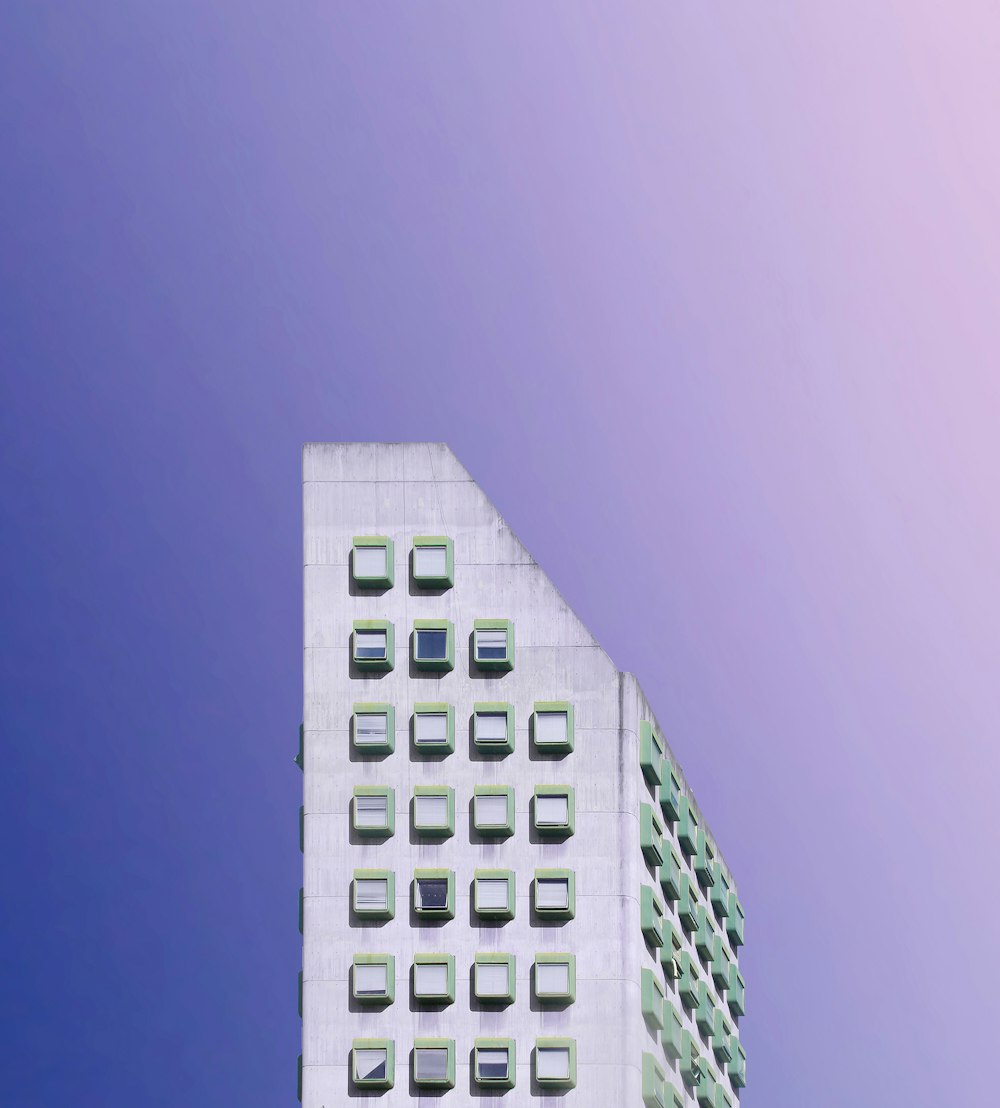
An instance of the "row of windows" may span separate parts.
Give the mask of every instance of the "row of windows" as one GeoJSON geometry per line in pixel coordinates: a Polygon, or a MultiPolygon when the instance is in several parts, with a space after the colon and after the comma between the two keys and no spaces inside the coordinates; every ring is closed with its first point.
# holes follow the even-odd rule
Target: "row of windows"
{"type": "MultiPolygon", "coordinates": [[[[531,907],[537,917],[567,920],[575,917],[575,875],[573,871],[562,869],[535,869],[531,887],[531,907]]],[[[455,915],[455,872],[448,869],[417,869],[414,874],[410,891],[411,908],[418,917],[452,919],[455,915]]],[[[391,919],[395,914],[395,873],[388,870],[359,869],[353,872],[351,903],[354,914],[360,918],[391,919]]],[[[514,918],[516,904],[516,886],[514,872],[507,870],[477,870],[470,889],[474,911],[480,916],[498,919],[514,918]]]]}
{"type": "MultiPolygon", "coordinates": [[[[358,536],[353,539],[351,554],[351,576],[356,586],[362,589],[383,590],[394,585],[394,542],[388,536],[358,536]]],[[[452,539],[442,536],[416,536],[413,541],[410,557],[410,572],[413,583],[420,587],[431,589],[446,589],[454,585],[454,551],[452,539]]]]}
{"type": "MultiPolygon", "coordinates": [[[[470,1066],[473,1079],[479,1086],[509,1089],[516,1085],[516,1045],[514,1040],[502,1038],[476,1038],[471,1051],[470,1066]]],[[[393,1087],[395,1079],[395,1041],[386,1039],[355,1039],[352,1044],[351,1073],[353,1083],[358,1087],[385,1089],[393,1087]]],[[[532,1062],[533,1078],[542,1087],[571,1088],[576,1084],[576,1043],[574,1039],[546,1037],[535,1039],[532,1062]]],[[[411,1056],[410,1071],[414,1085],[453,1088],[455,1084],[455,1041],[451,1039],[415,1039],[411,1056]]]]}
{"type": "MultiPolygon", "coordinates": [[[[455,630],[451,621],[444,619],[414,619],[410,642],[410,658],[414,668],[438,672],[454,670],[455,661],[455,630]]],[[[395,662],[395,627],[389,620],[355,620],[352,625],[351,656],[356,668],[383,671],[393,670],[395,662]]],[[[471,655],[476,666],[482,670],[510,671],[514,666],[514,625],[509,619],[476,619],[471,636],[471,655]]]]}
{"type": "MultiPolygon", "coordinates": [[[[410,807],[410,822],[413,831],[426,838],[445,839],[455,834],[455,792],[451,786],[414,786],[410,807]]],[[[571,786],[561,785],[535,786],[530,805],[532,826],[541,837],[566,838],[575,832],[575,791],[571,786]]],[[[506,838],[515,832],[515,798],[513,786],[475,786],[470,804],[472,828],[483,837],[506,838]]],[[[353,791],[351,807],[351,826],[359,836],[385,838],[395,833],[395,790],[388,786],[356,786],[353,791]]]]}
{"type": "MultiPolygon", "coordinates": [[[[529,722],[530,741],[537,752],[562,757],[574,749],[574,714],[572,705],[564,701],[540,701],[534,703],[529,722]]],[[[476,749],[486,754],[502,756],[513,752],[515,745],[515,717],[513,704],[500,702],[476,702],[469,720],[470,737],[476,749]]],[[[432,755],[449,754],[455,751],[455,710],[453,705],[445,703],[415,703],[410,721],[411,742],[415,753],[432,755]]],[[[384,703],[356,703],[354,707],[351,726],[351,740],[354,751],[363,756],[385,756],[395,750],[395,711],[392,705],[384,703]]]]}
{"type": "MultiPolygon", "coordinates": [[[[414,956],[410,977],[411,997],[415,1001],[442,1006],[453,1004],[456,998],[455,956],[438,953],[414,956]]],[[[532,993],[536,1000],[549,1004],[564,1006],[575,1001],[576,983],[576,960],[572,953],[547,953],[535,955],[531,973],[532,993]]],[[[390,954],[356,954],[352,961],[351,994],[359,1003],[383,1006],[391,1005],[395,999],[395,957],[390,954]]],[[[516,959],[515,954],[489,953],[476,955],[472,968],[472,984],[475,997],[482,1002],[506,1005],[515,1001],[516,959]]]]}

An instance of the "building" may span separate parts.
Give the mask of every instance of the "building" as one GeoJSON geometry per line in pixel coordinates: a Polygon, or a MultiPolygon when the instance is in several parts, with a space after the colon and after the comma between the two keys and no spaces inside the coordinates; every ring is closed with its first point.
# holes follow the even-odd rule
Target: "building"
{"type": "Polygon", "coordinates": [[[736,956],[743,941],[743,914],[734,881],[636,680],[614,665],[448,448],[440,444],[308,444],[304,451],[304,718],[299,758],[304,771],[301,1017],[300,1097],[307,1108],[335,1108],[355,1097],[377,1097],[387,1107],[443,1098],[443,1104],[688,1108],[735,1106],[746,1074],[738,1032],[745,991],[736,956]]]}

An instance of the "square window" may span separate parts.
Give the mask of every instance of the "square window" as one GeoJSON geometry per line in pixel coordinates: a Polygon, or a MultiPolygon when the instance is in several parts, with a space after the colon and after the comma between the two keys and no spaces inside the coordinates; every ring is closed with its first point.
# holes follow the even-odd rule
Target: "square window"
{"type": "Polygon", "coordinates": [[[504,826],[507,821],[507,797],[503,795],[483,795],[474,797],[475,813],[474,817],[477,826],[504,826]]]}
{"type": "Polygon", "coordinates": [[[494,712],[477,713],[476,720],[476,728],[477,740],[481,742],[506,742],[506,732],[507,720],[506,713],[494,712]]]}
{"type": "Polygon", "coordinates": [[[566,909],[569,904],[569,895],[568,880],[561,878],[554,879],[539,879],[536,886],[536,907],[544,909],[566,909]]]}
{"type": "Polygon", "coordinates": [[[485,1048],[477,1051],[477,1072],[481,1078],[493,1080],[506,1079],[509,1071],[508,1052],[505,1048],[485,1048]]]}
{"type": "Polygon", "coordinates": [[[553,837],[565,837],[573,833],[575,822],[575,793],[571,787],[559,785],[536,786],[533,804],[533,814],[534,826],[539,835],[553,837]]]}
{"type": "Polygon", "coordinates": [[[354,553],[354,572],[356,578],[386,578],[388,565],[387,551],[384,546],[372,546],[356,547],[354,553]]]}
{"type": "Polygon", "coordinates": [[[386,748],[389,744],[389,734],[388,713],[383,711],[367,712],[361,712],[356,709],[354,719],[354,747],[377,748],[386,748]]]}
{"type": "Polygon", "coordinates": [[[422,826],[438,828],[448,827],[448,798],[443,795],[427,795],[425,796],[415,796],[414,801],[416,822],[422,826]]]}
{"type": "Polygon", "coordinates": [[[486,753],[505,754],[513,752],[514,746],[513,708],[510,704],[496,703],[478,703],[474,706],[473,725],[473,738],[476,748],[486,753]]]}
{"type": "Polygon", "coordinates": [[[573,954],[540,954],[535,957],[534,974],[534,987],[536,998],[542,1002],[557,1003],[572,1002],[575,998],[576,981],[575,958],[573,954]]]}
{"type": "Polygon", "coordinates": [[[392,1040],[380,1039],[354,1039],[352,1045],[352,1076],[355,1084],[365,1087],[382,1088],[391,1088],[394,1081],[394,1045],[392,1040]]]}
{"type": "Polygon", "coordinates": [[[445,961],[433,961],[429,962],[415,962],[414,967],[414,997],[423,998],[438,999],[448,997],[450,992],[449,983],[449,964],[445,961]]]}
{"type": "Polygon", "coordinates": [[[448,738],[448,718],[446,713],[423,713],[417,717],[415,742],[419,745],[438,745],[446,743],[448,738]]]}
{"type": "Polygon", "coordinates": [[[447,918],[453,918],[455,909],[454,882],[454,872],[447,870],[419,870],[415,873],[413,885],[413,908],[418,915],[447,918]]]}
{"type": "Polygon", "coordinates": [[[422,909],[444,909],[447,905],[447,888],[448,884],[446,879],[431,878],[417,880],[417,908],[422,909]]]}
{"type": "MultiPolygon", "coordinates": [[[[355,632],[355,638],[356,648],[355,653],[357,659],[384,660],[387,656],[387,634],[385,630],[360,630],[355,632]]],[[[363,1052],[367,1054],[374,1052],[363,1052]]]]}
{"type": "Polygon", "coordinates": [[[391,872],[371,870],[355,870],[353,885],[353,905],[356,915],[383,918],[392,918],[394,914],[394,880],[391,872]]]}
{"type": "Polygon", "coordinates": [[[411,563],[414,584],[427,588],[449,589],[454,583],[454,552],[452,539],[442,536],[414,536],[411,563]]]}
{"type": "Polygon", "coordinates": [[[481,962],[477,960],[475,967],[475,992],[477,997],[483,999],[509,999],[511,994],[511,963],[505,959],[503,961],[489,962],[481,962]]]}
{"type": "Polygon", "coordinates": [[[535,1044],[535,1079],[541,1085],[569,1088],[576,1084],[576,1047],[575,1040],[558,1038],[538,1038],[535,1044]]]}
{"type": "Polygon", "coordinates": [[[508,919],[513,918],[515,909],[514,876],[510,871],[503,870],[476,871],[473,886],[473,902],[474,910],[477,914],[508,919]]]}
{"type": "Polygon", "coordinates": [[[414,1082],[419,1085],[454,1086],[453,1042],[448,1040],[417,1040],[414,1045],[413,1058],[413,1074],[414,1082]]]}
{"type": "Polygon", "coordinates": [[[475,1041],[473,1071],[476,1082],[480,1084],[507,1087],[514,1087],[516,1071],[515,1044],[511,1039],[478,1039],[475,1041]]]}
{"type": "Polygon", "coordinates": [[[427,786],[416,786],[414,790],[412,823],[415,830],[427,836],[448,837],[454,833],[454,793],[450,787],[427,786]]]}
{"type": "Polygon", "coordinates": [[[441,703],[423,703],[414,705],[414,713],[412,719],[412,728],[413,744],[415,751],[421,754],[448,754],[454,751],[454,723],[453,710],[450,705],[441,703]]]}
{"type": "Polygon", "coordinates": [[[479,619],[474,621],[473,640],[473,659],[479,668],[510,671],[514,664],[514,630],[512,621],[503,619],[479,619]]]}
{"type": "Polygon", "coordinates": [[[386,787],[358,786],[354,790],[352,801],[352,821],[354,830],[361,836],[381,836],[392,835],[394,828],[393,789],[386,787]]]}
{"type": "Polygon", "coordinates": [[[563,826],[567,823],[569,811],[568,797],[561,795],[544,795],[536,798],[536,822],[541,825],[563,826]]]}
{"type": "Polygon", "coordinates": [[[383,963],[364,965],[354,965],[354,991],[356,997],[384,997],[388,992],[387,966],[383,963]]]}
{"type": "Polygon", "coordinates": [[[418,578],[445,578],[448,573],[447,547],[443,546],[423,546],[414,548],[413,559],[413,566],[414,576],[418,578]]]}
{"type": "Polygon", "coordinates": [[[453,626],[450,621],[430,620],[415,620],[414,624],[413,639],[413,663],[417,668],[438,671],[447,671],[454,668],[454,635],[453,626]]]}
{"type": "Polygon", "coordinates": [[[665,750],[663,741],[650,722],[643,720],[640,724],[640,764],[644,777],[651,786],[657,786],[661,784],[665,750]]]}
{"type": "Polygon", "coordinates": [[[385,536],[354,537],[351,555],[351,573],[355,584],[362,589],[375,589],[392,587],[393,581],[393,541],[385,536]]]}
{"type": "Polygon", "coordinates": [[[562,710],[557,712],[536,712],[535,742],[539,745],[565,744],[568,734],[568,714],[562,710]]]}
{"type": "Polygon", "coordinates": [[[477,660],[501,660],[507,657],[507,634],[505,629],[501,630],[480,630],[475,632],[475,647],[477,660]]]}
{"type": "Polygon", "coordinates": [[[382,620],[353,621],[352,656],[354,664],[357,668],[384,671],[392,670],[394,663],[394,632],[392,623],[382,620]]]}

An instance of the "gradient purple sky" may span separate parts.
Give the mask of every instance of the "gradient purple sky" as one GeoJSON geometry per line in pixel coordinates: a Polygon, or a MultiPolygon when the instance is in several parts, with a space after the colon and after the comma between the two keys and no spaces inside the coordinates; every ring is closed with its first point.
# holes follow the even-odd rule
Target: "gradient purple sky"
{"type": "Polygon", "coordinates": [[[294,1097],[298,789],[292,756],[300,710],[299,449],[305,439],[447,440],[621,667],[639,676],[739,879],[747,910],[749,1108],[916,1108],[995,1103],[1000,740],[1000,8],[981,2],[404,4],[56,3],[9,3],[0,42],[0,456],[3,460],[5,781],[0,786],[1,876],[16,908],[0,921],[3,1096],[20,1105],[280,1105],[294,1097]]]}

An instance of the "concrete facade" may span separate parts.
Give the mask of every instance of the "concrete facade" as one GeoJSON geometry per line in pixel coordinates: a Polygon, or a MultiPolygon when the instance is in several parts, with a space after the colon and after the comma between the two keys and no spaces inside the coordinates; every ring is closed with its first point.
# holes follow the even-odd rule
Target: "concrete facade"
{"type": "MultiPolygon", "coordinates": [[[[421,1102],[611,1106],[705,1104],[688,1084],[641,1004],[642,970],[652,970],[713,1072],[712,1108],[735,1102],[739,1091],[677,995],[677,985],[640,928],[641,887],[653,887],[670,923],[672,910],[640,845],[641,804],[659,809],[657,791],[640,770],[641,720],[660,730],[633,676],[619,672],[449,449],[440,444],[308,444],[304,451],[303,945],[301,1099],[308,1108],[333,1108],[355,1098],[375,1097],[388,1107],[421,1102]],[[351,746],[351,709],[358,703],[389,703],[395,708],[395,751],[380,760],[362,756],[351,746]],[[531,798],[537,785],[564,784],[575,789],[575,831],[563,840],[545,840],[531,825],[531,798]],[[409,730],[412,706],[421,702],[444,702],[454,706],[455,751],[444,757],[414,751],[409,730]],[[472,994],[471,971],[477,952],[516,955],[516,1000],[504,1008],[483,1005],[472,994]],[[515,799],[515,831],[509,839],[486,840],[471,825],[471,799],[476,785],[511,785],[515,799]],[[445,953],[455,956],[456,1002],[432,1008],[411,998],[411,963],[422,953],[445,953]],[[533,996],[531,971],[534,956],[546,952],[572,952],[576,958],[575,1002],[548,1008],[533,996]],[[411,581],[410,560],[413,537],[447,535],[454,543],[454,585],[445,589],[422,589],[411,581]],[[411,882],[415,869],[448,868],[455,873],[456,913],[449,921],[418,919],[411,910],[411,882]],[[528,727],[534,703],[568,701],[574,712],[574,751],[557,758],[538,753],[528,727]],[[473,912],[471,895],[474,872],[486,868],[510,869],[516,876],[516,912],[509,922],[486,922],[473,912]],[[422,785],[451,786],[455,799],[455,833],[442,841],[425,838],[411,828],[411,796],[422,785]],[[416,1087],[410,1072],[410,1048],[421,1037],[455,1041],[455,1088],[445,1091],[416,1087]],[[514,751],[502,757],[486,755],[471,742],[470,718],[476,702],[509,702],[514,710],[514,751]],[[516,1041],[516,1083],[510,1091],[490,1090],[474,1081],[470,1052],[479,1036],[516,1041]],[[575,873],[575,917],[564,921],[537,918],[529,895],[536,868],[567,868],[575,873]],[[357,669],[351,658],[351,631],[355,620],[390,620],[395,630],[394,668],[382,674],[357,669]],[[411,658],[411,630],[419,619],[448,619],[454,626],[454,669],[444,673],[416,669],[411,658]],[[351,966],[355,954],[388,953],[395,958],[395,1000],[373,1008],[352,997],[351,966]],[[352,827],[351,802],[355,786],[388,786],[394,789],[395,833],[382,839],[365,839],[352,827]],[[514,625],[515,665],[508,673],[480,669],[471,656],[473,621],[484,618],[508,619],[514,625]],[[352,878],[356,869],[386,869],[395,873],[395,915],[389,920],[360,920],[351,909],[352,878]],[[360,1089],[351,1078],[351,1049],[354,1039],[389,1039],[395,1043],[395,1076],[389,1090],[360,1089]],[[394,585],[363,590],[351,576],[352,541],[359,536],[388,536],[394,543],[394,585]],[[533,1051],[538,1037],[571,1037],[576,1043],[576,1087],[554,1090],[536,1084],[533,1051]],[[651,1094],[649,1055],[663,1071],[660,1088],[651,1094]]],[[[715,929],[734,965],[737,957],[719,918],[715,929]]],[[[713,990],[708,1001],[729,1017],[724,991],[713,990]]],[[[716,848],[719,869],[736,888],[716,848]]]]}

